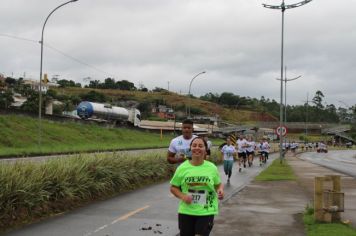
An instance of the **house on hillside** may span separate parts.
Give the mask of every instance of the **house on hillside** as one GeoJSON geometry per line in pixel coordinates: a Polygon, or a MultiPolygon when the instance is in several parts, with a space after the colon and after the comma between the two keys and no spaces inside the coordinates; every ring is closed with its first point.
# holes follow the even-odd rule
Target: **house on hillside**
{"type": "MultiPolygon", "coordinates": [[[[24,84],[30,86],[32,90],[37,91],[41,90],[40,89],[40,85],[39,81],[31,80],[24,80],[24,84]]],[[[41,83],[41,89],[42,93],[47,93],[48,90],[52,87],[59,87],[59,85],[55,83],[51,82],[43,83],[45,82],[41,83]]]]}
{"type": "Polygon", "coordinates": [[[14,93],[13,96],[14,101],[11,105],[12,107],[19,108],[27,101],[27,98],[18,93],[14,93]]]}
{"type": "Polygon", "coordinates": [[[163,119],[169,119],[174,120],[175,118],[174,110],[171,108],[166,107],[168,106],[162,105],[158,105],[157,107],[153,107],[151,112],[159,117],[163,119]]]}

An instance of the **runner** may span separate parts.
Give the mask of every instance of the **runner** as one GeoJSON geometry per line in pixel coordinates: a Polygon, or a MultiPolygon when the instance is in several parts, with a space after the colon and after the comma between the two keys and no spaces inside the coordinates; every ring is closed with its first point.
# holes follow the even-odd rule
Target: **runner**
{"type": "Polygon", "coordinates": [[[190,147],[192,151],[192,159],[184,162],[179,166],[170,182],[171,183],[170,192],[180,200],[178,211],[178,223],[181,236],[196,236],[194,235],[208,236],[213,226],[214,216],[218,214],[218,199],[223,199],[224,195],[223,185],[221,181],[217,167],[213,163],[204,160],[207,148],[207,144],[201,137],[197,137],[192,140],[190,147]]]}
{"type": "Polygon", "coordinates": [[[229,176],[227,182],[229,183],[230,182],[230,178],[232,173],[232,169],[234,161],[234,157],[236,157],[236,151],[235,146],[232,145],[230,137],[229,136],[226,140],[226,145],[223,146],[221,150],[221,152],[224,162],[223,161],[225,175],[229,176]]]}
{"type": "Polygon", "coordinates": [[[265,154],[262,150],[263,146],[263,139],[261,139],[258,145],[256,146],[258,146],[259,158],[260,166],[265,163],[265,154]]]}
{"type": "Polygon", "coordinates": [[[211,153],[212,142],[209,140],[208,141],[208,136],[204,136],[204,140],[206,141],[207,145],[207,152],[206,159],[207,161],[210,157],[211,153]]]}
{"type": "Polygon", "coordinates": [[[292,141],[291,146],[290,145],[292,154],[294,157],[296,155],[297,143],[294,141],[292,141]]]}
{"type": "Polygon", "coordinates": [[[248,166],[251,167],[253,163],[254,157],[254,152],[256,148],[256,144],[254,140],[253,142],[252,136],[249,136],[248,138],[246,152],[248,160],[248,166]]]}
{"type": "Polygon", "coordinates": [[[183,121],[182,126],[182,135],[179,136],[173,139],[172,140],[169,147],[167,155],[167,161],[171,164],[179,164],[183,162],[191,157],[190,146],[190,144],[193,138],[198,137],[195,135],[193,135],[193,121],[192,121],[188,119],[183,121]]]}
{"type": "Polygon", "coordinates": [[[238,140],[236,141],[238,156],[239,172],[241,172],[242,166],[241,168],[242,162],[245,169],[246,167],[246,158],[247,160],[246,152],[247,142],[243,135],[240,135],[238,140]]]}
{"type": "Polygon", "coordinates": [[[268,142],[267,138],[263,137],[263,141],[262,150],[265,154],[266,161],[268,160],[269,156],[270,146],[268,142]]]}

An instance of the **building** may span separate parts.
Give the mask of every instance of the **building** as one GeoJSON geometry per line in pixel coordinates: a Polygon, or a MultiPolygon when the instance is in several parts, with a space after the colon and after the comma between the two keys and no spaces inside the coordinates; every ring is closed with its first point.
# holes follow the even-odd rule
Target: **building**
{"type": "Polygon", "coordinates": [[[152,108],[152,113],[157,115],[159,117],[163,119],[169,119],[174,120],[175,118],[174,110],[171,108],[169,108],[164,105],[159,105],[156,107],[152,108]]]}
{"type": "MultiPolygon", "coordinates": [[[[39,81],[29,80],[24,80],[24,84],[27,85],[28,85],[32,88],[31,89],[38,92],[40,89],[40,85],[39,81]]],[[[48,90],[52,87],[59,87],[59,85],[55,83],[50,82],[44,83],[45,82],[41,83],[41,90],[43,93],[47,93],[48,90]]]]}

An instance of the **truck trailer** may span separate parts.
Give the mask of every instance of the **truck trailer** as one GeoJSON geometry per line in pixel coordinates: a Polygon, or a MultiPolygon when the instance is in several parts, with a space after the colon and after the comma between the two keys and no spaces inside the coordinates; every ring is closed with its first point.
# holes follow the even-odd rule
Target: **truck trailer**
{"type": "Polygon", "coordinates": [[[84,101],[77,106],[77,115],[82,119],[87,120],[85,119],[96,118],[111,121],[127,122],[135,126],[140,126],[141,119],[141,115],[139,110],[134,108],[129,109],[121,107],[113,106],[109,104],[96,103],[92,102],[84,101]]]}

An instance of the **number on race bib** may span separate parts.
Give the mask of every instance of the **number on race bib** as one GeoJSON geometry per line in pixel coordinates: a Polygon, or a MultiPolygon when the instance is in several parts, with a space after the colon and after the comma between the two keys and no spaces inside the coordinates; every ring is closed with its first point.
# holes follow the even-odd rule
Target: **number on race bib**
{"type": "Polygon", "coordinates": [[[190,195],[191,193],[192,199],[192,204],[194,204],[205,205],[206,203],[206,191],[204,190],[189,190],[190,195]]]}

